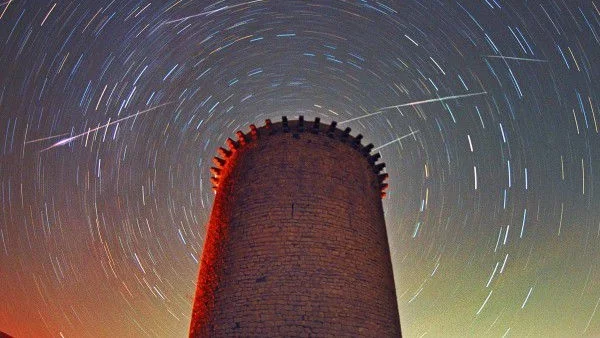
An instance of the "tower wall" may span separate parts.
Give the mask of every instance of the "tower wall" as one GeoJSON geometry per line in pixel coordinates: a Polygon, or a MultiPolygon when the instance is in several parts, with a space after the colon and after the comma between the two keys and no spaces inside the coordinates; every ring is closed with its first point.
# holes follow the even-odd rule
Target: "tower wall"
{"type": "Polygon", "coordinates": [[[315,122],[291,121],[272,124],[268,121],[265,127],[255,128],[247,135],[238,132],[239,141],[227,140],[231,150],[220,149],[223,160],[216,159],[217,167],[213,168],[216,196],[208,228],[201,264],[189,336],[361,336],[400,337],[400,327],[392,268],[381,200],[384,175],[378,175],[383,166],[374,164],[378,156],[369,155],[370,146],[362,147],[360,140],[336,128],[315,122]]]}

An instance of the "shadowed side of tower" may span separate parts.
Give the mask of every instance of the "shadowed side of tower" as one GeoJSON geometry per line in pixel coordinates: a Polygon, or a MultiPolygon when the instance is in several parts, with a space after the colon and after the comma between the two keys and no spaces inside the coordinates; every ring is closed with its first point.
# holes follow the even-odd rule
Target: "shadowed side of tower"
{"type": "Polygon", "coordinates": [[[212,171],[216,194],[202,255],[189,337],[262,336],[362,336],[397,337],[401,335],[394,281],[381,199],[387,175],[380,173],[385,164],[376,164],[380,154],[370,155],[373,145],[362,146],[361,135],[352,137],[349,128],[343,131],[336,128],[335,122],[328,126],[320,123],[319,119],[309,122],[303,120],[289,121],[284,117],[282,122],[272,124],[268,119],[265,126],[258,128],[251,126],[250,134],[237,133],[238,141],[228,140],[229,149],[222,148],[212,171]]]}

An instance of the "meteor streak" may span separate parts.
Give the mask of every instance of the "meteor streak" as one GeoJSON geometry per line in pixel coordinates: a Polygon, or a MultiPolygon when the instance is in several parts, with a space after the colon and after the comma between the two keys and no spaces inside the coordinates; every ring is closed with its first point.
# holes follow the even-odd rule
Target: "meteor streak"
{"type": "Polygon", "coordinates": [[[208,15],[216,13],[225,10],[241,6],[248,5],[259,2],[263,2],[266,0],[253,0],[255,1],[250,1],[233,5],[229,5],[212,10],[207,11],[199,13],[185,17],[168,21],[167,21],[162,24],[169,24],[184,21],[191,18],[208,15]]]}
{"type": "Polygon", "coordinates": [[[383,148],[396,142],[398,142],[403,139],[414,135],[419,132],[419,130],[415,130],[410,133],[400,137],[396,139],[386,143],[371,150],[375,151],[383,148]]]}
{"type": "Polygon", "coordinates": [[[23,143],[26,144],[35,143],[47,140],[64,136],[71,134],[69,133],[61,133],[63,134],[54,135],[42,138],[35,139],[26,141],[23,143]]]}
{"type": "Polygon", "coordinates": [[[360,116],[343,121],[338,123],[339,125],[364,118],[371,116],[377,115],[383,113],[383,110],[387,110],[397,108],[420,105],[427,103],[440,102],[448,100],[458,99],[463,98],[474,96],[488,94],[484,91],[482,92],[472,93],[442,97],[417,101],[396,105],[379,108],[376,112],[360,116]]]}
{"type": "Polygon", "coordinates": [[[1,14],[0,15],[0,19],[2,19],[2,18],[10,5],[13,0],[10,0],[3,3],[0,3],[0,6],[6,5],[3,10],[1,14]]]}
{"type": "MultiPolygon", "coordinates": [[[[103,128],[107,128],[109,126],[131,118],[141,115],[156,109],[167,105],[173,103],[173,101],[170,101],[138,112],[122,118],[102,125],[88,130],[88,131],[79,134],[63,139],[44,149],[39,152],[44,152],[50,149],[64,145],[69,143],[74,140],[89,134],[103,128]]],[[[61,135],[51,136],[44,139],[48,139],[56,137],[61,135]]]]}
{"type": "Polygon", "coordinates": [[[525,61],[534,62],[548,62],[548,60],[539,59],[529,58],[516,57],[497,55],[484,55],[484,57],[489,58],[495,58],[513,60],[525,61]]]}

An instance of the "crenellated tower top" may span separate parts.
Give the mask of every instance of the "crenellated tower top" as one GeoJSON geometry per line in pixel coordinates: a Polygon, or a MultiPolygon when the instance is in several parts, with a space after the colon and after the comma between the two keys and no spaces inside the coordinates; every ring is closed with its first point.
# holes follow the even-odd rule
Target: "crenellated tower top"
{"type": "Polygon", "coordinates": [[[295,139],[301,139],[303,133],[310,133],[337,140],[342,143],[345,144],[359,152],[368,164],[372,171],[377,175],[382,199],[386,195],[385,191],[388,187],[386,180],[389,174],[381,172],[385,167],[385,162],[376,163],[382,156],[378,153],[370,153],[375,146],[371,143],[365,146],[361,144],[363,136],[359,134],[353,137],[350,133],[352,128],[347,127],[344,130],[337,128],[337,122],[333,121],[328,125],[321,122],[319,116],[312,121],[305,121],[303,116],[299,116],[298,120],[289,120],[285,115],[280,122],[273,123],[270,119],[266,119],[264,126],[258,127],[251,123],[249,132],[245,133],[241,131],[236,132],[237,141],[229,137],[226,141],[227,148],[221,147],[217,150],[219,155],[213,158],[215,166],[211,168],[211,182],[213,185],[213,189],[216,193],[219,187],[219,183],[222,182],[230,171],[230,166],[235,160],[237,153],[243,152],[245,148],[260,141],[260,140],[276,134],[288,134],[295,139]]]}

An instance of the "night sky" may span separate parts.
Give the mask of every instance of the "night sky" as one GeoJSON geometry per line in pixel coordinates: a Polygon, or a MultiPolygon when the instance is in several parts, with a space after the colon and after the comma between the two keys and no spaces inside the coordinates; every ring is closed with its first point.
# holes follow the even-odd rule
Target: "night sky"
{"type": "Polygon", "coordinates": [[[600,336],[600,125],[600,1],[557,0],[397,1],[382,0],[312,1],[91,1],[0,0],[0,330],[21,337],[186,336],[204,236],[213,198],[209,169],[216,149],[237,131],[266,120],[304,115],[307,120],[337,121],[379,148],[391,179],[388,195],[384,200],[403,333],[407,336],[600,336]]]}

